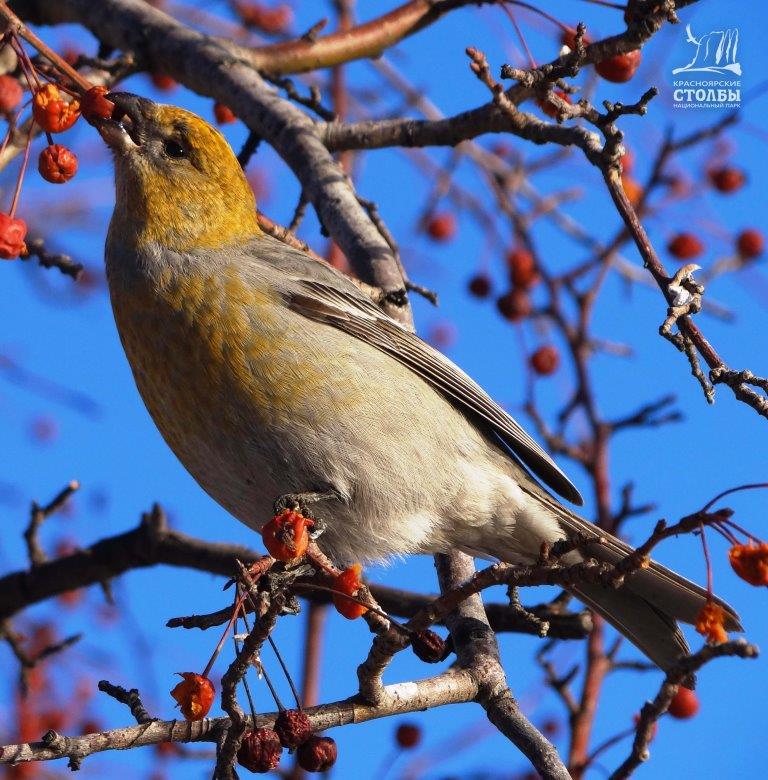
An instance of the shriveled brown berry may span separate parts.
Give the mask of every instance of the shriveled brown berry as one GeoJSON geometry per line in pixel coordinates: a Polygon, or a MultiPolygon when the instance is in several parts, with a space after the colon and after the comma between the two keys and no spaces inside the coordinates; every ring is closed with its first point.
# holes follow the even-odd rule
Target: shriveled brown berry
{"type": "Polygon", "coordinates": [[[536,350],[530,357],[529,361],[532,369],[538,374],[542,376],[548,376],[554,373],[558,368],[560,361],[559,353],[556,347],[552,345],[544,345],[536,350]]]}
{"type": "Polygon", "coordinates": [[[454,215],[448,211],[433,215],[426,223],[426,230],[429,237],[438,242],[446,242],[450,240],[455,236],[456,230],[456,220],[454,215]]]}
{"type": "Polygon", "coordinates": [[[511,322],[518,322],[529,316],[532,310],[532,304],[528,294],[523,290],[518,288],[514,288],[497,299],[497,307],[502,316],[511,322]]]}
{"type": "Polygon", "coordinates": [[[415,655],[421,660],[427,663],[437,663],[444,660],[450,651],[445,641],[436,633],[428,628],[420,631],[411,632],[411,645],[415,655]]]}
{"type": "Polygon", "coordinates": [[[309,772],[326,772],[336,763],[338,752],[335,740],[329,737],[312,736],[297,749],[297,761],[300,767],[309,772]]]}
{"type": "Polygon", "coordinates": [[[274,728],[283,747],[291,750],[296,748],[308,739],[312,734],[312,728],[308,717],[303,711],[296,709],[285,709],[280,712],[275,721],[274,728]]]}
{"type": "Polygon", "coordinates": [[[486,298],[490,295],[492,288],[492,282],[490,278],[487,274],[480,273],[471,278],[468,284],[468,290],[474,297],[481,298],[486,298]]]}
{"type": "Polygon", "coordinates": [[[278,766],[281,757],[282,749],[278,736],[274,730],[268,728],[246,731],[237,754],[238,763],[250,771],[256,773],[266,773],[278,766]]]}
{"type": "Polygon", "coordinates": [[[399,747],[406,749],[413,749],[421,742],[422,734],[422,730],[419,725],[412,723],[402,723],[397,728],[395,734],[395,739],[399,747]]]}
{"type": "Polygon", "coordinates": [[[7,114],[14,110],[19,104],[23,97],[23,89],[18,80],[8,75],[0,75],[0,112],[7,114]]]}
{"type": "Polygon", "coordinates": [[[539,277],[535,261],[533,256],[527,249],[520,247],[516,247],[509,250],[506,258],[511,280],[514,286],[523,290],[527,290],[534,286],[538,281],[539,277]]]}
{"type": "Polygon", "coordinates": [[[703,244],[694,234],[687,232],[683,232],[676,235],[668,242],[667,247],[670,254],[677,259],[686,260],[695,258],[701,255],[704,250],[703,244]]]}
{"type": "Polygon", "coordinates": [[[624,83],[629,81],[635,74],[640,64],[642,56],[639,49],[627,53],[613,56],[596,64],[595,67],[596,72],[605,80],[615,83],[624,83]]]}
{"type": "Polygon", "coordinates": [[[765,244],[763,234],[755,228],[744,229],[737,237],[736,242],[737,249],[742,259],[748,260],[755,259],[763,253],[765,244]]]}
{"type": "Polygon", "coordinates": [[[732,193],[740,189],[746,183],[746,175],[740,169],[730,166],[720,166],[709,171],[709,179],[713,187],[719,192],[726,194],[732,193]]]}

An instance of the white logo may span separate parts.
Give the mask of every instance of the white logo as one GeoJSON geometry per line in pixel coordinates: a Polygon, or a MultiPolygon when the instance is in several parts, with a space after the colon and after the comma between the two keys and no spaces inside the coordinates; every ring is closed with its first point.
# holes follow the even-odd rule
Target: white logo
{"type": "Polygon", "coordinates": [[[737,56],[739,37],[739,32],[737,28],[711,31],[697,40],[692,33],[690,24],[686,25],[687,42],[693,44],[696,48],[693,60],[685,66],[674,69],[673,74],[688,72],[709,72],[724,75],[728,73],[740,76],[742,72],[737,56]]]}

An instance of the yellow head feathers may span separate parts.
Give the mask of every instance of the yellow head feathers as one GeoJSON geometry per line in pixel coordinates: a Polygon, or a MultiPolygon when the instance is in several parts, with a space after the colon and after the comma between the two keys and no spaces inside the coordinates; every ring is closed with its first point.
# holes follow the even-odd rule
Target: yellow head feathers
{"type": "Polygon", "coordinates": [[[99,128],[102,136],[115,153],[116,205],[112,229],[139,248],[155,244],[179,253],[195,248],[215,248],[245,241],[259,234],[253,193],[231,148],[221,133],[197,115],[174,106],[160,105],[127,93],[109,95],[117,107],[112,120],[108,120],[99,128]]]}

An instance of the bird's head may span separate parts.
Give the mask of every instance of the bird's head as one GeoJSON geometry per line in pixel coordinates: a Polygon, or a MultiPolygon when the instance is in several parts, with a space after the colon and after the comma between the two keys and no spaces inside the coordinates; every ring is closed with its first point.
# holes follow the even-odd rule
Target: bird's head
{"type": "Polygon", "coordinates": [[[116,202],[112,228],[126,241],[135,241],[139,247],[152,245],[180,252],[239,244],[259,234],[253,193],[231,148],[221,133],[197,115],[171,105],[161,105],[129,93],[112,93],[108,97],[116,105],[111,118],[99,122],[99,133],[115,154],[116,202]]]}

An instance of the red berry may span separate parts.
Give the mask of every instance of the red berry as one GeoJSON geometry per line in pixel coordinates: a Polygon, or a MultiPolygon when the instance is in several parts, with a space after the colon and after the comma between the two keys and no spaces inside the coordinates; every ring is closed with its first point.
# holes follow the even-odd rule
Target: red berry
{"type": "Polygon", "coordinates": [[[113,112],[115,107],[114,103],[104,96],[109,92],[106,86],[94,86],[82,95],[81,100],[81,112],[86,121],[93,125],[97,120],[111,118],[113,112]]]}
{"type": "Polygon", "coordinates": [[[512,322],[518,322],[530,315],[532,309],[532,305],[529,296],[524,290],[517,288],[513,288],[509,292],[497,299],[497,307],[502,316],[506,319],[512,322]]]}
{"type": "Polygon", "coordinates": [[[74,177],[78,169],[78,161],[76,156],[72,151],[60,144],[51,144],[41,151],[38,161],[38,170],[43,179],[51,183],[62,184],[67,182],[74,177]]]}
{"type": "Polygon", "coordinates": [[[216,122],[220,125],[229,124],[235,122],[237,118],[230,108],[220,102],[216,102],[213,109],[216,122]]]}
{"type": "Polygon", "coordinates": [[[509,268],[511,280],[514,286],[523,290],[527,290],[534,286],[539,280],[538,274],[535,261],[532,255],[528,250],[518,247],[510,250],[507,255],[507,263],[509,268]]]}
{"type": "Polygon", "coordinates": [[[441,242],[446,242],[452,239],[456,232],[456,220],[454,215],[449,212],[444,212],[431,216],[426,224],[426,229],[428,234],[434,241],[441,242]]]}
{"type": "Polygon", "coordinates": [[[268,773],[279,764],[282,751],[282,747],[278,736],[274,730],[267,728],[260,728],[245,733],[237,754],[238,763],[250,771],[256,773],[268,773]]]}
{"type": "Polygon", "coordinates": [[[673,717],[679,719],[686,719],[694,717],[699,712],[700,704],[698,698],[695,692],[681,685],[672,699],[667,712],[673,717]]]}
{"type": "Polygon", "coordinates": [[[468,284],[469,291],[474,297],[481,298],[486,298],[490,295],[492,288],[492,282],[489,276],[483,273],[479,273],[471,278],[468,284]]]}
{"type": "Polygon", "coordinates": [[[621,165],[622,174],[630,174],[634,167],[634,155],[631,150],[625,147],[624,152],[620,159],[621,165]]]}
{"type": "Polygon", "coordinates": [[[748,260],[755,259],[763,253],[764,249],[764,238],[761,232],[754,228],[750,228],[742,231],[737,237],[736,244],[739,254],[743,259],[748,260]]]}
{"type": "Polygon", "coordinates": [[[291,750],[296,748],[307,740],[312,734],[312,728],[308,717],[302,710],[282,710],[277,717],[275,722],[274,729],[283,747],[291,750]]]}
{"type": "Polygon", "coordinates": [[[331,737],[312,736],[297,749],[297,761],[300,767],[309,772],[326,772],[335,764],[338,754],[336,742],[331,737]]]}
{"type": "Polygon", "coordinates": [[[404,749],[413,749],[420,743],[422,736],[422,730],[419,725],[412,723],[402,723],[397,728],[395,734],[395,739],[398,746],[404,749]]]}
{"type": "Polygon", "coordinates": [[[614,83],[624,83],[629,81],[635,74],[640,64],[642,55],[639,49],[624,54],[616,55],[600,62],[595,65],[596,72],[605,80],[614,83]]]}
{"type": "Polygon", "coordinates": [[[263,526],[261,531],[264,544],[270,555],[277,560],[288,561],[301,557],[306,553],[310,542],[308,528],[314,525],[313,521],[294,511],[286,509],[263,526]]]}
{"type": "Polygon", "coordinates": [[[729,166],[722,166],[709,171],[709,178],[712,185],[717,191],[725,194],[729,194],[738,190],[745,184],[746,176],[742,170],[729,166]]]}
{"type": "Polygon", "coordinates": [[[362,569],[361,565],[356,563],[346,569],[334,578],[333,589],[340,592],[333,594],[333,602],[335,607],[340,614],[349,619],[356,619],[368,611],[367,607],[339,594],[344,594],[348,596],[357,597],[359,591],[363,584],[360,577],[362,569]]]}
{"type": "Polygon", "coordinates": [[[668,243],[667,248],[670,254],[674,257],[681,260],[687,260],[695,258],[701,255],[704,250],[704,246],[696,235],[686,232],[675,235],[668,243]]]}
{"type": "MultiPolygon", "coordinates": [[[[554,103],[546,99],[542,99],[537,102],[542,111],[548,116],[554,119],[558,118],[560,114],[560,110],[554,103]]],[[[570,96],[561,90],[555,90],[554,93],[556,95],[568,104],[572,103],[570,96]]]]}
{"type": "Polygon", "coordinates": [[[27,229],[26,223],[21,218],[14,218],[7,214],[0,212],[0,258],[7,259],[13,259],[26,252],[26,245],[24,240],[26,235],[27,229]]]}
{"type": "Polygon", "coordinates": [[[235,12],[240,18],[243,24],[248,27],[253,27],[269,34],[278,34],[286,32],[290,27],[293,20],[293,12],[289,5],[284,4],[271,8],[257,2],[248,2],[238,0],[234,5],[235,12]]]}
{"type": "Polygon", "coordinates": [[[0,112],[7,114],[14,110],[19,104],[23,97],[23,89],[18,80],[8,75],[0,75],[0,112]]]}
{"type": "Polygon", "coordinates": [[[560,360],[559,353],[556,347],[552,345],[546,345],[539,348],[531,355],[529,360],[531,368],[538,374],[542,376],[548,376],[552,374],[557,370],[560,360]]]}
{"type": "Polygon", "coordinates": [[[47,83],[42,86],[35,92],[32,102],[32,110],[34,119],[44,131],[52,133],[62,132],[70,128],[80,116],[80,103],[76,98],[68,102],[64,100],[59,89],[55,84],[47,83]]]}
{"type": "Polygon", "coordinates": [[[169,75],[160,73],[151,73],[151,80],[154,86],[160,91],[167,92],[173,90],[177,86],[177,82],[169,75]]]}

